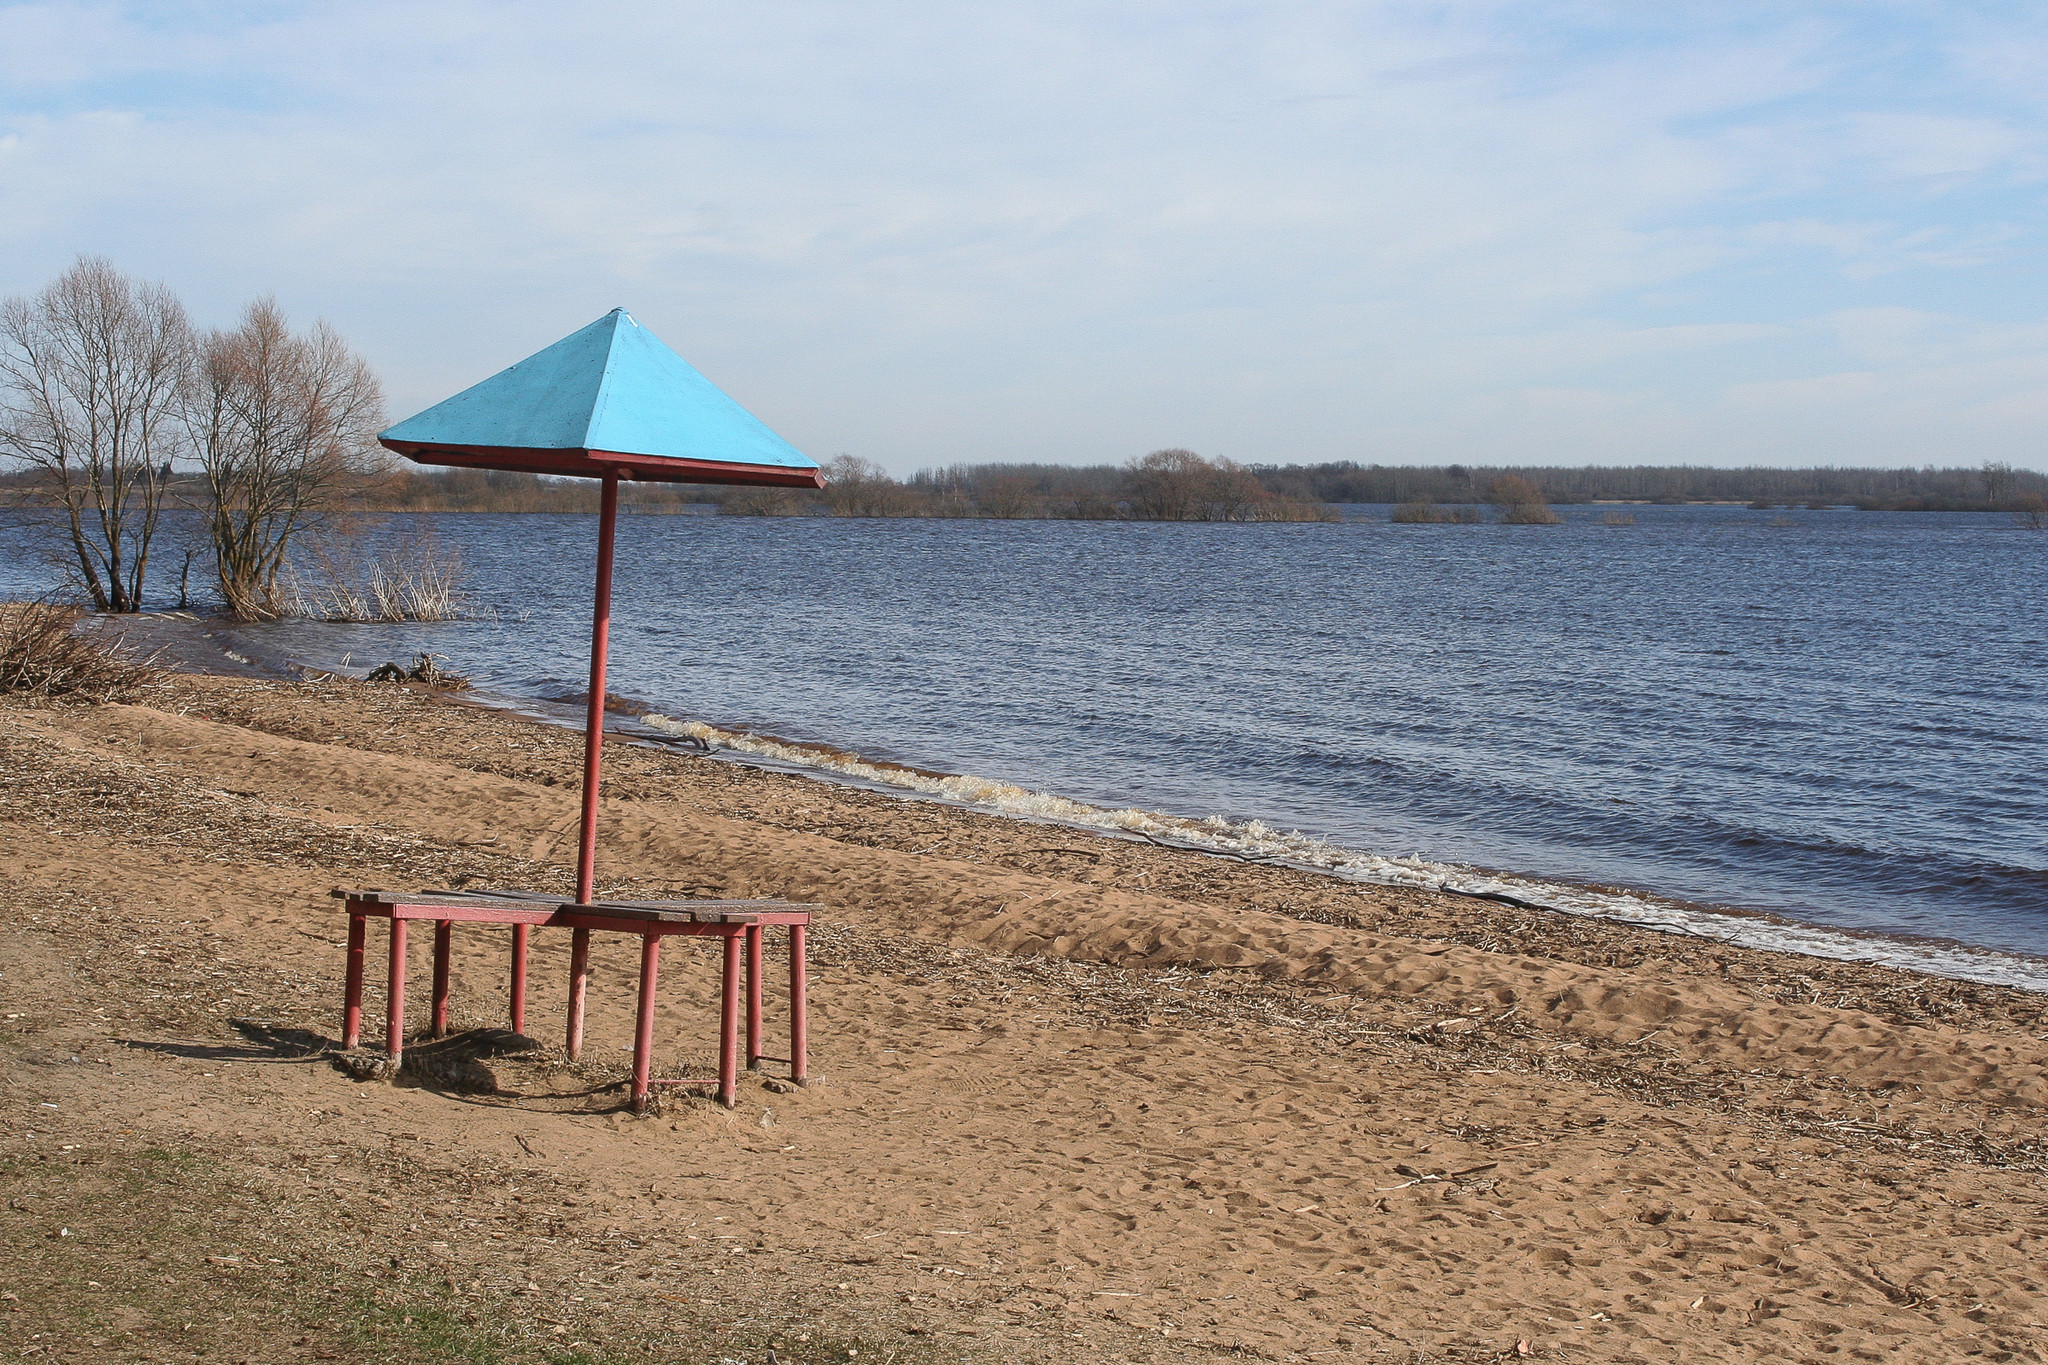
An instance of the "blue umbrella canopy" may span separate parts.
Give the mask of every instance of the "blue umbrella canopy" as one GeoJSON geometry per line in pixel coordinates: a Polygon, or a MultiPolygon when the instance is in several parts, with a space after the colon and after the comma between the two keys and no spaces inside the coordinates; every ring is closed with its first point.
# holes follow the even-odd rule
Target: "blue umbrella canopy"
{"type": "Polygon", "coordinates": [[[561,475],[693,483],[823,487],[819,467],[728,396],[620,308],[545,349],[379,434],[381,444],[418,462],[561,475]]]}

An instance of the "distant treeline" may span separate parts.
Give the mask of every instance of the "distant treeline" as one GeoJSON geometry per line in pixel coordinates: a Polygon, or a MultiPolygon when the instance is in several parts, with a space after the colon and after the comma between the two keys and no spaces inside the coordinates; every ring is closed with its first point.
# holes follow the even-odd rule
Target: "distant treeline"
{"type": "MultiPolygon", "coordinates": [[[[894,479],[869,462],[844,456],[827,465],[828,488],[821,493],[674,485],[625,485],[623,504],[648,512],[713,504],[723,514],[1258,521],[1329,519],[1332,503],[1477,505],[1501,501],[1494,487],[1502,479],[1519,478],[1552,504],[1612,501],[1662,503],[1737,502],[1762,506],[1854,506],[1868,510],[2006,510],[2030,496],[2048,495],[2048,475],[1993,462],[1973,468],[1812,468],[1391,466],[1339,463],[1305,466],[1241,466],[1170,449],[1115,467],[1016,463],[956,464],[894,479]]],[[[454,470],[399,472],[366,496],[378,506],[392,510],[587,511],[596,508],[597,489],[586,481],[544,481],[528,475],[454,470]]]]}
{"type": "MultiPolygon", "coordinates": [[[[1993,462],[1972,468],[1810,468],[1402,466],[1338,463],[1305,466],[1239,465],[1167,449],[1121,465],[1074,466],[1027,463],[954,464],[895,479],[867,461],[843,456],[827,465],[824,492],[635,484],[622,486],[623,505],[646,512],[712,505],[724,514],[1246,521],[1330,519],[1329,504],[1498,504],[1500,480],[1519,479],[1553,504],[1737,502],[1761,506],[1853,506],[1869,510],[1997,511],[2048,493],[2048,475],[1993,462]]],[[[392,510],[594,511],[598,495],[595,484],[471,470],[399,471],[365,494],[365,503],[392,510]]]]}
{"type": "MultiPolygon", "coordinates": [[[[1337,518],[1328,507],[1274,492],[1243,467],[1180,450],[1162,450],[1120,466],[980,465],[921,472],[908,480],[897,480],[870,462],[845,455],[826,464],[824,491],[630,483],[620,485],[621,508],[643,512],[680,512],[710,505],[723,515],[967,518],[1061,518],[1207,521],[1319,521],[1337,518]]],[[[589,480],[545,480],[529,475],[471,470],[432,471],[400,469],[363,488],[359,504],[366,510],[435,510],[492,512],[595,511],[599,488],[589,480]]]]}
{"type": "MultiPolygon", "coordinates": [[[[1308,465],[1243,465],[1165,449],[1118,466],[1017,463],[955,464],[895,479],[867,460],[842,456],[826,465],[828,488],[820,491],[632,483],[621,485],[621,506],[639,512],[715,511],[727,515],[1034,518],[1235,521],[1332,520],[1331,504],[1392,504],[1410,507],[1502,505],[1504,480],[1534,490],[1534,502],[1744,503],[1759,507],[1852,506],[1869,510],[1998,511],[2032,505],[2048,494],[2048,475],[1993,461],[1971,468],[1804,468],[1436,466],[1386,466],[1348,462],[1308,465]]],[[[594,512],[598,506],[595,482],[472,469],[434,470],[400,464],[360,478],[345,501],[363,511],[594,512]]],[[[35,480],[27,471],[0,475],[0,504],[34,502],[35,480]]],[[[194,481],[174,479],[169,502],[181,502],[179,485],[194,481]]]]}
{"type": "Polygon", "coordinates": [[[1298,499],[1335,503],[1476,504],[1486,502],[1495,480],[1516,476],[1534,485],[1548,502],[1564,504],[1621,501],[1678,504],[1696,502],[1738,502],[1764,506],[1851,505],[1870,510],[2006,510],[2023,494],[2048,494],[2048,475],[1993,461],[1974,468],[1908,469],[1818,467],[1799,469],[1664,466],[1600,467],[1378,466],[1347,462],[1305,466],[1250,466],[1250,472],[1275,493],[1298,499]]]}

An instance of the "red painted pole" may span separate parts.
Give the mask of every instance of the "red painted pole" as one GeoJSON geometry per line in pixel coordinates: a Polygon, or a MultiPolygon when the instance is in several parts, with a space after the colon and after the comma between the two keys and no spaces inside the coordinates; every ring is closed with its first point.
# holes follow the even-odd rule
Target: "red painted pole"
{"type": "Polygon", "coordinates": [[[645,1111],[649,1089],[656,990],[661,937],[657,934],[646,934],[643,938],[640,991],[636,1028],[631,1104],[635,1113],[645,1111]]]}
{"type": "Polygon", "coordinates": [[[449,1026],[452,920],[438,920],[435,928],[432,1027],[433,1036],[439,1037],[447,1034],[449,1026]]]}
{"type": "Polygon", "coordinates": [[[737,927],[723,935],[723,961],[718,1100],[729,1109],[736,1106],[738,1063],[738,1030],[741,929],[737,927]]]}
{"type": "Polygon", "coordinates": [[[349,932],[346,959],[346,978],[342,1044],[345,1049],[353,1049],[360,1044],[362,1007],[366,949],[366,916],[352,913],[349,918],[349,932]]]}
{"type": "Polygon", "coordinates": [[[611,586],[618,478],[617,472],[607,472],[603,479],[592,630],[589,696],[586,719],[586,746],[577,883],[577,903],[589,904],[593,892],[601,755],[603,736],[611,586]]]}
{"type": "Polygon", "coordinates": [[[510,1022],[512,1031],[517,1034],[524,1034],[530,926],[522,923],[513,925],[513,939],[510,994],[510,1022]]]}
{"type": "Polygon", "coordinates": [[[390,923],[390,936],[387,999],[387,1052],[395,1072],[403,1051],[407,938],[408,922],[394,915],[390,923]]]}
{"type": "Polygon", "coordinates": [[[790,961],[791,1059],[792,1079],[799,1084],[807,1084],[807,1053],[808,1041],[807,1002],[806,925],[790,925],[790,961]]]}
{"type": "MultiPolygon", "coordinates": [[[[576,896],[578,904],[589,904],[593,894],[606,688],[606,673],[618,478],[616,472],[607,472],[602,482],[599,539],[593,607],[589,691],[586,714],[586,756],[582,796],[576,896]]],[[[572,937],[572,958],[566,1029],[566,1050],[571,1061],[579,1057],[583,1038],[589,931],[577,928],[572,937]]],[[[636,1110],[644,1103],[644,1087],[635,1094],[636,1110]]]]}
{"type": "Polygon", "coordinates": [[[748,925],[744,932],[746,960],[746,1069],[757,1072],[761,1067],[763,1002],[763,931],[760,925],[748,925]]]}
{"type": "Polygon", "coordinates": [[[566,1051],[570,1061],[579,1059],[583,1040],[585,991],[587,982],[590,933],[589,929],[577,928],[572,931],[571,973],[569,987],[566,1051]]]}

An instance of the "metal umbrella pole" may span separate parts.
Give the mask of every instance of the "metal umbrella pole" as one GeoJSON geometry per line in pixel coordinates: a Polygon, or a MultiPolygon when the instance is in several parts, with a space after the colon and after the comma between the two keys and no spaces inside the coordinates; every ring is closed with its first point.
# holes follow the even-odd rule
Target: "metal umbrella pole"
{"type": "MultiPolygon", "coordinates": [[[[609,471],[603,476],[592,632],[589,692],[586,720],[586,745],[576,889],[577,904],[589,904],[593,895],[601,761],[604,726],[610,604],[618,483],[617,471],[609,471]]],[[[577,1059],[582,1045],[590,936],[588,928],[573,930],[567,1023],[566,1052],[571,1061],[577,1059]]]]}

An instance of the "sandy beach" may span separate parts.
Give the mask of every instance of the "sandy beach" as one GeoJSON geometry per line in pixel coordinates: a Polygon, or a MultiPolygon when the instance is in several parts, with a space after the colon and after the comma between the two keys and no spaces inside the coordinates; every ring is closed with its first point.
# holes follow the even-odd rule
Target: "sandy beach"
{"type": "MultiPolygon", "coordinates": [[[[135,706],[0,706],[0,1043],[7,1206],[0,1347],[24,1357],[100,1360],[857,1361],[2041,1361],[2048,1346],[2041,1254],[2048,1241],[2048,997],[1723,945],[1428,892],[1377,888],[824,784],[673,750],[609,749],[599,895],[783,897],[823,904],[813,957],[813,1087],[744,1084],[737,1111],[675,1094],[646,1118],[621,1111],[638,944],[597,941],[586,1058],[492,1062],[497,1094],[352,1079],[294,1041],[338,1032],[344,929],[333,887],[570,886],[581,737],[404,686],[175,676],[135,706]]],[[[672,947],[655,1038],[664,1071],[705,1064],[713,1029],[711,950],[672,947]]],[[[456,932],[456,1023],[502,1025],[507,933],[456,932]]],[[[529,1034],[560,1044],[567,937],[539,934],[529,1034]]]]}

